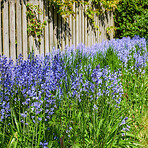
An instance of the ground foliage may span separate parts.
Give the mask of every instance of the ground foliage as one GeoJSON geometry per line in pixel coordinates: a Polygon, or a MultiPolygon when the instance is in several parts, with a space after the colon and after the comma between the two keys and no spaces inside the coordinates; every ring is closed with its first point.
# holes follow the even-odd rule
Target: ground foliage
{"type": "MultiPolygon", "coordinates": [[[[135,119],[138,113],[141,120],[144,119],[144,123],[147,122],[146,114],[142,116],[147,108],[148,65],[148,54],[146,46],[146,39],[136,36],[131,39],[129,38],[115,39],[96,44],[88,48],[81,44],[77,46],[76,50],[72,47],[66,47],[64,51],[54,50],[46,56],[35,56],[33,52],[29,56],[27,60],[23,60],[22,56],[20,55],[15,64],[4,56],[0,56],[0,145],[2,148],[7,147],[20,147],[24,148],[29,147],[50,147],[54,148],[63,147],[97,147],[107,148],[112,147],[144,147],[145,143],[140,143],[141,139],[145,139],[145,134],[140,137],[135,127],[145,128],[140,121],[135,119]]],[[[146,133],[143,128],[144,133],[146,133]]]]}

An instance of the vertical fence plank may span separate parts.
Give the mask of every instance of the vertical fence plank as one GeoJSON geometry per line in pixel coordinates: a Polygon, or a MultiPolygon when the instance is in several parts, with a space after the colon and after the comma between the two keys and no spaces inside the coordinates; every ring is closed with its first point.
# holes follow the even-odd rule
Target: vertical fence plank
{"type": "Polygon", "coordinates": [[[99,43],[100,39],[100,28],[99,23],[100,23],[99,19],[99,15],[96,16],[96,17],[98,29],[97,30],[96,39],[97,37],[97,43],[99,43]]]}
{"type": "Polygon", "coordinates": [[[50,52],[52,50],[53,46],[53,40],[54,42],[53,37],[54,37],[53,32],[53,8],[51,5],[49,8],[49,42],[50,52]]]}
{"type": "Polygon", "coordinates": [[[44,49],[45,53],[45,54],[49,53],[49,22],[48,24],[49,20],[49,11],[48,13],[49,9],[48,11],[49,5],[49,4],[47,0],[44,0],[44,7],[45,5],[44,10],[44,18],[47,22],[46,26],[45,27],[44,33],[44,37],[45,51],[44,49]]]}
{"type": "Polygon", "coordinates": [[[1,22],[1,0],[0,1],[0,55],[2,55],[2,43],[1,30],[2,29],[1,22]]]}
{"type": "MultiPolygon", "coordinates": [[[[30,36],[29,37],[30,45],[30,49],[31,51],[33,47],[34,53],[35,55],[39,55],[40,51],[38,40],[38,38],[37,37],[33,37],[32,35],[30,36]]],[[[35,5],[39,7],[39,5],[38,0],[30,0],[29,3],[35,6],[35,5]]],[[[37,19],[39,19],[39,15],[37,14],[36,18],[37,16],[37,19]]]]}
{"type": "Polygon", "coordinates": [[[100,34],[101,30],[100,25],[101,24],[100,21],[101,23],[100,18],[100,13],[97,18],[98,18],[98,27],[99,25],[98,34],[98,40],[99,44],[101,40],[100,38],[102,38],[100,36],[101,32],[100,34]]]}
{"type": "MultiPolygon", "coordinates": [[[[87,17],[85,13],[84,20],[84,40],[85,46],[88,46],[87,39],[87,34],[88,36],[87,31],[87,17]]],[[[86,12],[87,8],[86,5],[84,9],[85,9],[86,12]]]]}
{"type": "Polygon", "coordinates": [[[62,19],[59,13],[58,15],[58,29],[57,27],[58,31],[58,48],[61,49],[62,48],[61,41],[61,35],[62,33],[61,20],[62,19]]]}
{"type": "Polygon", "coordinates": [[[81,41],[84,45],[84,26],[85,28],[84,23],[84,6],[81,6],[81,41]]]}
{"type": "Polygon", "coordinates": [[[23,59],[27,59],[28,54],[27,43],[27,26],[26,11],[26,0],[22,0],[22,14],[21,12],[22,16],[22,40],[23,54],[23,59]]]}
{"type": "Polygon", "coordinates": [[[107,22],[107,13],[105,13],[104,16],[104,21],[105,19],[104,24],[104,40],[108,39],[107,38],[106,33],[106,29],[108,25],[107,22]]]}
{"type": "MultiPolygon", "coordinates": [[[[34,39],[32,35],[28,34],[28,43],[29,47],[28,47],[30,52],[31,50],[32,52],[32,48],[34,51],[35,56],[36,55],[36,51],[33,44],[34,43],[34,39]]],[[[34,0],[30,0],[26,3],[33,4],[31,5],[35,5],[35,1],[34,0]],[[33,3],[34,1],[34,4],[33,3]]],[[[30,21],[28,19],[27,22],[28,23],[30,24],[30,21]]]]}
{"type": "Polygon", "coordinates": [[[70,28],[69,33],[69,45],[71,48],[72,44],[72,33],[71,35],[72,31],[72,15],[70,15],[69,20],[69,30],[70,28]]]}
{"type": "MultiPolygon", "coordinates": [[[[91,45],[93,45],[94,41],[94,29],[93,24],[89,23],[91,24],[91,45]]],[[[94,7],[94,6],[93,5],[93,7],[94,7]]],[[[94,8],[93,9],[94,11],[94,8]]]]}
{"type": "MultiPolygon", "coordinates": [[[[44,30],[43,33],[41,37],[41,41],[40,50],[40,54],[44,54],[44,30]]],[[[43,0],[39,0],[39,7],[41,10],[43,12],[43,0]]],[[[39,14],[39,18],[41,22],[42,24],[43,22],[43,13],[40,15],[39,14]]]]}
{"type": "Polygon", "coordinates": [[[81,43],[81,4],[79,4],[78,11],[78,44],[81,43]]]}
{"type": "Polygon", "coordinates": [[[90,42],[89,37],[89,33],[90,35],[89,29],[90,25],[89,27],[88,15],[87,17],[87,46],[89,46],[89,40],[90,42]]]}
{"type": "Polygon", "coordinates": [[[56,8],[54,8],[54,27],[53,25],[54,31],[53,29],[54,33],[54,46],[56,50],[57,48],[57,15],[56,8]]]}
{"type": "Polygon", "coordinates": [[[65,25],[65,40],[66,38],[65,42],[66,41],[65,45],[68,46],[69,46],[69,27],[68,22],[69,18],[66,18],[65,25]]]}
{"type": "MultiPolygon", "coordinates": [[[[89,17],[87,17],[87,36],[88,34],[87,39],[88,43],[87,46],[91,46],[92,42],[92,35],[91,22],[89,17]]],[[[91,2],[90,0],[88,1],[91,2]]],[[[90,5],[91,5],[91,4],[90,3],[90,5]]],[[[90,6],[89,5],[89,7],[90,7],[90,6]]]]}
{"type": "Polygon", "coordinates": [[[92,27],[90,19],[88,17],[88,39],[87,37],[88,43],[89,48],[92,44],[92,27]]]}
{"type": "Polygon", "coordinates": [[[101,14],[99,17],[99,26],[100,30],[99,35],[100,39],[99,37],[100,41],[98,42],[102,42],[102,25],[101,14]]]}
{"type": "Polygon", "coordinates": [[[17,36],[16,34],[17,40],[17,58],[19,54],[22,54],[22,33],[21,29],[22,31],[21,17],[21,2],[22,1],[18,0],[16,2],[16,28],[17,36]]]}
{"type": "MultiPolygon", "coordinates": [[[[96,29],[94,25],[93,32],[93,44],[97,43],[96,42],[96,31],[97,27],[96,29]]],[[[96,24],[96,15],[95,13],[94,20],[96,24]]]]}
{"type": "MultiPolygon", "coordinates": [[[[110,21],[110,26],[114,26],[114,25],[113,12],[110,12],[110,19],[109,17],[110,21]]],[[[113,39],[114,35],[114,30],[112,28],[110,38],[113,39]]]]}
{"type": "MultiPolygon", "coordinates": [[[[99,41],[99,36],[98,35],[99,29],[100,28],[97,28],[96,34],[96,40],[97,44],[99,42],[98,39],[99,41]]],[[[100,26],[99,25],[98,16],[96,13],[96,23],[97,27],[98,27],[100,26]]]]}
{"type": "MultiPolygon", "coordinates": [[[[76,21],[74,17],[72,17],[72,46],[73,44],[75,48],[76,45],[75,40],[75,21],[76,21]]],[[[75,11],[75,4],[74,2],[73,7],[74,13],[75,11]]]]}
{"type": "Polygon", "coordinates": [[[62,41],[61,39],[62,46],[62,50],[66,49],[65,48],[65,38],[66,40],[65,35],[65,22],[63,18],[62,19],[62,25],[61,23],[62,31],[62,41]]]}
{"type": "Polygon", "coordinates": [[[103,14],[103,40],[106,40],[106,34],[105,36],[106,32],[105,34],[106,28],[106,16],[105,18],[106,14],[103,14]]]}
{"type": "Polygon", "coordinates": [[[9,59],[9,37],[8,22],[8,0],[6,1],[4,1],[3,6],[4,4],[2,15],[3,13],[2,27],[3,25],[3,55],[7,56],[9,59]]]}
{"type": "Polygon", "coordinates": [[[79,13],[78,10],[78,5],[77,3],[75,8],[76,14],[76,22],[75,35],[76,47],[77,47],[79,40],[79,30],[78,27],[79,29],[79,25],[78,18],[79,20],[78,13],[79,13]]]}
{"type": "Polygon", "coordinates": [[[92,46],[93,38],[93,30],[91,22],[89,22],[90,28],[90,45],[88,46],[92,46]]]}
{"type": "Polygon", "coordinates": [[[95,30],[93,29],[95,29],[92,25],[92,46],[95,42],[94,43],[95,34],[95,30]]]}
{"type": "Polygon", "coordinates": [[[15,0],[11,0],[9,3],[9,9],[10,7],[9,12],[9,18],[10,20],[9,21],[10,25],[9,23],[10,29],[9,28],[10,31],[10,58],[11,56],[15,63],[16,59],[16,55],[15,40],[15,0]]]}
{"type": "MultiPolygon", "coordinates": [[[[97,43],[97,35],[98,29],[96,27],[95,34],[95,43],[97,43]]],[[[96,25],[98,25],[97,16],[97,14],[95,14],[95,21],[96,25]]]]}

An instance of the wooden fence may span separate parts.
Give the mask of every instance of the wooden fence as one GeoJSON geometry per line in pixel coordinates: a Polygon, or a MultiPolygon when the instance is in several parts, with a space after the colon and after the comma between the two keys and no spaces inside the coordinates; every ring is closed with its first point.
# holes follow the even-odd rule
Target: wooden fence
{"type": "MultiPolygon", "coordinates": [[[[5,55],[8,57],[12,57],[14,61],[20,53],[22,54],[24,59],[26,59],[28,55],[28,50],[33,48],[36,54],[45,54],[50,52],[53,47],[57,48],[64,49],[66,45],[70,46],[74,45],[76,47],[79,43],[83,43],[87,46],[91,46],[92,44],[100,42],[104,39],[105,41],[108,37],[107,38],[106,27],[114,25],[113,17],[113,13],[109,12],[106,14],[99,16],[95,16],[95,20],[100,30],[94,30],[88,18],[84,14],[84,7],[77,7],[74,4],[74,8],[76,13],[76,20],[71,16],[65,21],[56,11],[53,7],[49,7],[48,0],[0,0],[0,38],[0,55],[5,55]],[[43,14],[38,16],[41,21],[47,20],[47,24],[44,30],[43,35],[41,38],[41,44],[39,48],[35,45],[35,40],[32,36],[28,36],[27,32],[26,3],[32,3],[33,5],[37,5],[43,10],[43,14]]],[[[109,37],[110,39],[114,37],[112,32],[109,37]]]]}

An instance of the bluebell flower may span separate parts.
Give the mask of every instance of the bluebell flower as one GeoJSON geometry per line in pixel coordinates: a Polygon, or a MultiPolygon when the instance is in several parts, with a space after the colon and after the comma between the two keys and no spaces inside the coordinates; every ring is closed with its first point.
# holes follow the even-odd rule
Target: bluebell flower
{"type": "Polygon", "coordinates": [[[41,121],[43,119],[39,117],[38,120],[41,121]]]}
{"type": "Polygon", "coordinates": [[[44,143],[40,142],[40,145],[44,148],[49,148],[47,147],[48,145],[48,141],[47,143],[45,139],[44,143]]]}
{"type": "Polygon", "coordinates": [[[20,115],[25,118],[27,117],[27,114],[21,113],[20,115]]]}
{"type": "Polygon", "coordinates": [[[98,108],[96,104],[94,104],[93,108],[94,106],[93,110],[98,110],[98,108]]]}
{"type": "Polygon", "coordinates": [[[128,117],[125,117],[122,121],[120,125],[120,126],[126,124],[126,119],[127,121],[128,117]]]}

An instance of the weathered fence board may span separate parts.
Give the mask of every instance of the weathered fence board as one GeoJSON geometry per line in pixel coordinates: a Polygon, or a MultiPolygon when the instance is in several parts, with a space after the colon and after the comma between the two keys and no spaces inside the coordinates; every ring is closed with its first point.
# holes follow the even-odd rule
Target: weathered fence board
{"type": "Polygon", "coordinates": [[[54,31],[53,29],[54,33],[54,46],[57,50],[57,42],[58,44],[57,39],[57,12],[55,8],[54,9],[54,16],[53,27],[54,31]]]}
{"type": "MultiPolygon", "coordinates": [[[[87,47],[88,45],[87,40],[88,42],[87,37],[87,29],[88,25],[87,24],[87,17],[84,13],[84,42],[87,47]]],[[[84,9],[86,12],[87,7],[85,7],[84,9]]]]}
{"type": "Polygon", "coordinates": [[[3,54],[7,56],[8,58],[9,56],[9,35],[8,20],[8,1],[9,0],[5,1],[4,0],[3,5],[2,20],[3,34],[3,54]]]}
{"type": "Polygon", "coordinates": [[[21,1],[19,0],[17,0],[16,5],[16,30],[17,36],[16,34],[17,48],[17,56],[20,54],[22,54],[22,41],[23,43],[22,36],[22,29],[21,16],[21,12],[22,14],[21,9],[21,1]]]}
{"type": "Polygon", "coordinates": [[[72,31],[72,16],[70,14],[69,21],[70,30],[69,33],[69,45],[71,48],[72,44],[72,33],[71,35],[72,31]]]}
{"type": "Polygon", "coordinates": [[[62,27],[61,25],[62,31],[62,41],[61,39],[62,45],[62,49],[66,48],[65,47],[65,38],[66,40],[65,35],[65,22],[63,18],[62,21],[62,27]]]}
{"type": "Polygon", "coordinates": [[[23,58],[26,59],[28,55],[28,51],[27,44],[28,44],[27,40],[28,42],[27,37],[27,26],[26,11],[26,0],[22,0],[22,43],[23,49],[22,47],[23,51],[23,58]]]}
{"type": "Polygon", "coordinates": [[[16,55],[15,40],[15,0],[11,0],[9,4],[9,11],[10,9],[9,14],[10,12],[9,17],[10,15],[12,16],[8,18],[10,18],[9,22],[10,24],[8,25],[12,26],[10,28],[10,56],[13,57],[11,58],[15,60],[16,59],[16,55]]]}
{"type": "Polygon", "coordinates": [[[84,22],[84,6],[81,6],[81,41],[84,45],[85,44],[84,41],[84,27],[85,29],[84,22]]]}
{"type": "MultiPolygon", "coordinates": [[[[79,33],[78,27],[79,29],[79,22],[78,21],[74,21],[76,22],[76,26],[74,27],[76,27],[75,32],[75,37],[76,45],[78,45],[78,40],[79,36],[78,32],[79,33]]],[[[78,20],[78,6],[76,4],[75,8],[76,16],[76,20],[78,20]]]]}
{"type": "Polygon", "coordinates": [[[68,47],[69,45],[69,35],[68,30],[69,28],[68,23],[68,19],[70,18],[66,18],[65,23],[66,23],[65,26],[65,36],[66,40],[65,38],[66,43],[65,43],[68,47]]]}
{"type": "MultiPolygon", "coordinates": [[[[43,33],[41,36],[41,41],[40,50],[40,54],[44,54],[44,30],[43,33]]],[[[39,0],[39,8],[42,10],[44,10],[43,5],[43,0],[39,0]]],[[[44,14],[43,13],[39,15],[39,18],[42,23],[43,21],[43,16],[44,14]]]]}
{"type": "Polygon", "coordinates": [[[45,25],[44,36],[45,39],[44,42],[45,47],[44,51],[45,53],[43,54],[48,53],[49,53],[49,22],[48,24],[49,20],[49,11],[48,13],[49,9],[48,11],[49,5],[49,4],[47,0],[44,0],[44,20],[48,21],[47,22],[46,27],[45,25]]]}
{"type": "MultiPolygon", "coordinates": [[[[75,47],[76,44],[75,37],[76,34],[75,33],[75,24],[76,26],[75,22],[75,18],[73,16],[72,18],[72,43],[75,47]]],[[[73,4],[73,10],[75,10],[75,4],[73,4]]]]}
{"type": "Polygon", "coordinates": [[[51,5],[49,8],[49,38],[50,52],[54,46],[53,43],[54,39],[53,41],[53,32],[54,34],[53,29],[53,8],[51,5]]]}
{"type": "Polygon", "coordinates": [[[22,54],[24,59],[26,59],[30,51],[33,49],[36,55],[41,54],[45,54],[52,51],[53,47],[58,48],[62,50],[64,49],[66,45],[70,46],[74,45],[76,47],[79,43],[83,43],[86,46],[90,46],[97,42],[101,42],[104,38],[104,40],[113,38],[113,31],[109,33],[109,37],[106,32],[106,28],[114,25],[113,12],[109,12],[100,16],[95,15],[95,21],[99,28],[98,30],[94,29],[90,19],[86,16],[84,12],[88,8],[85,6],[78,6],[78,4],[73,4],[73,9],[75,12],[75,18],[71,16],[65,19],[58,14],[56,9],[51,5],[49,5],[49,0],[5,0],[4,2],[0,1],[0,41],[0,55],[6,55],[7,57],[11,57],[15,60],[19,54],[22,54]],[[29,21],[26,17],[26,3],[31,3],[38,6],[42,11],[43,9],[43,14],[38,14],[37,17],[41,22],[42,24],[44,20],[48,21],[41,37],[41,43],[39,47],[38,38],[29,35],[27,31],[27,24],[29,21]],[[101,35],[99,34],[101,30],[101,35]]]}

